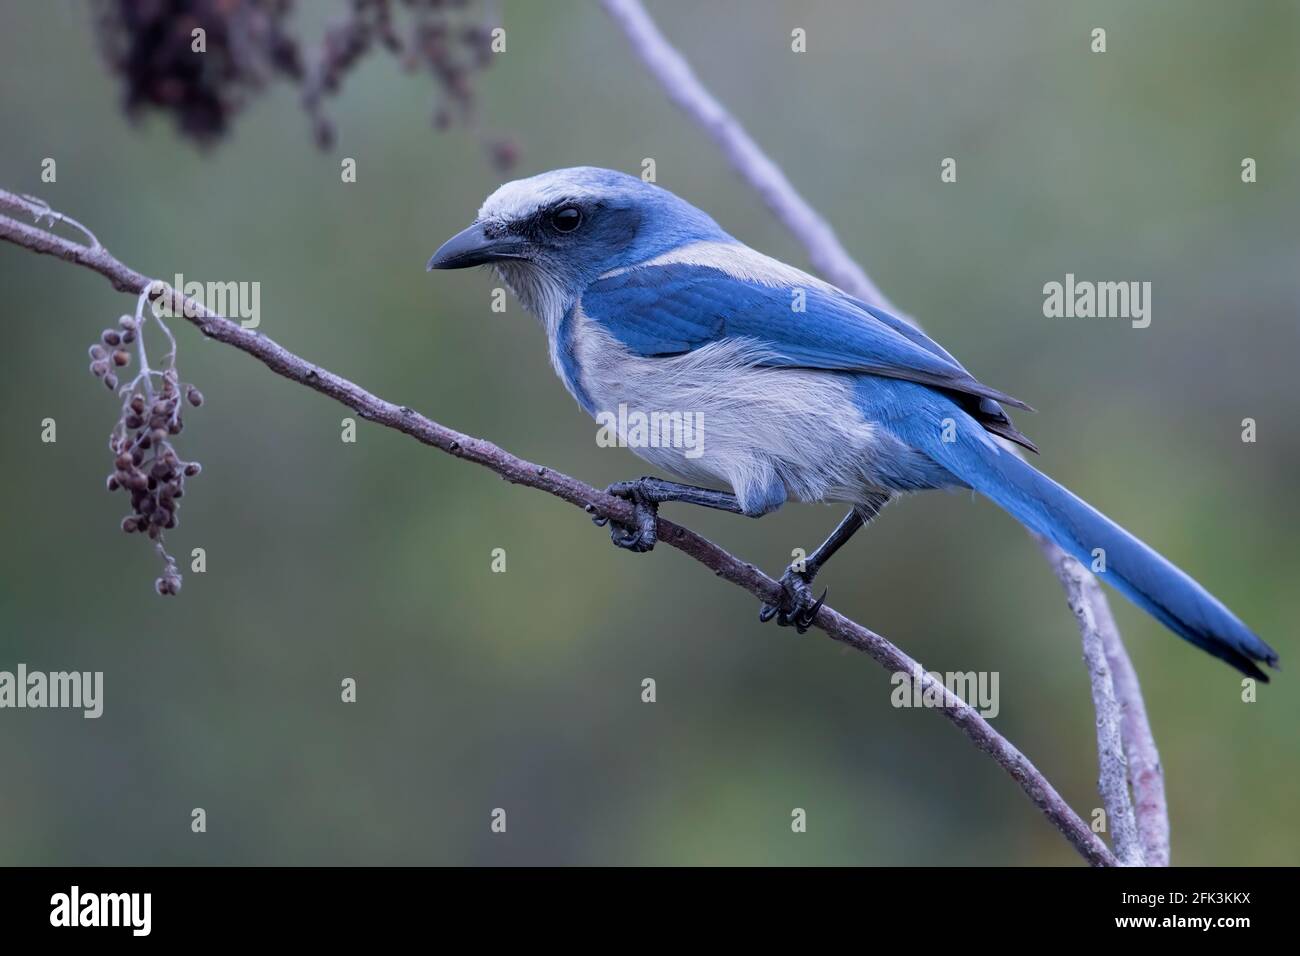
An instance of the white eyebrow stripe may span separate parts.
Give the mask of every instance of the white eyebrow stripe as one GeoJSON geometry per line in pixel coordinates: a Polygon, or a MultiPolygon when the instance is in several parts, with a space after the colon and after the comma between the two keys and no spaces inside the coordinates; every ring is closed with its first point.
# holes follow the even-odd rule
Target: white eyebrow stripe
{"type": "Polygon", "coordinates": [[[601,275],[598,279],[606,279],[640,268],[680,264],[714,268],[735,279],[775,288],[813,288],[836,295],[844,294],[835,287],[801,270],[758,252],[742,243],[710,240],[686,244],[648,260],[630,266],[613,269],[601,275]]]}
{"type": "Polygon", "coordinates": [[[571,199],[575,201],[598,199],[598,194],[585,187],[563,181],[540,183],[525,179],[504,184],[485,200],[478,212],[478,219],[488,218],[509,221],[527,218],[559,199],[571,199]]]}

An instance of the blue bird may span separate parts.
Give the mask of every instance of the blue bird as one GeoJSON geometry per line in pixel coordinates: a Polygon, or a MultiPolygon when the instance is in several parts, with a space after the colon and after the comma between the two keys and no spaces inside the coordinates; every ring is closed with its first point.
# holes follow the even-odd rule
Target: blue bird
{"type": "Polygon", "coordinates": [[[781,603],[762,607],[760,620],[807,629],[825,598],[813,599],[812,580],[826,561],[889,502],[904,493],[933,489],[974,489],[1087,565],[1104,555],[1106,580],[1181,637],[1253,677],[1268,680],[1255,661],[1277,666],[1278,655],[1203,587],[1159,554],[995,440],[994,435],[1037,451],[1012,422],[1002,406],[1031,410],[1025,403],[977,381],[955,358],[919,330],[817,278],[745,246],[695,206],[659,187],[611,170],[579,166],[506,183],[485,200],[473,224],[446,242],[428,262],[429,270],[491,265],[545,329],[552,365],[581,408],[612,427],[639,456],[688,483],[649,478],[617,483],[608,490],[634,503],[634,524],[610,529],[615,545],[640,553],[654,548],[657,507],[676,500],[758,518],[790,500],[841,502],[851,509],[823,545],[783,574],[781,603]]]}

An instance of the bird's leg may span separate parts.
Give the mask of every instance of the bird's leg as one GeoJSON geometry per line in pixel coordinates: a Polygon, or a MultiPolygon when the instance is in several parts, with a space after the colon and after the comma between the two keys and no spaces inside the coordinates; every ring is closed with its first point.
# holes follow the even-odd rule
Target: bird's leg
{"type": "Polygon", "coordinates": [[[762,623],[775,617],[779,626],[794,626],[799,633],[804,633],[811,625],[826,598],[826,590],[820,598],[814,599],[810,583],[825,562],[864,525],[865,521],[856,508],[846,515],[823,543],[808,557],[790,564],[779,580],[782,587],[782,598],[779,604],[763,604],[759,617],[762,623]]]}
{"type": "Polygon", "coordinates": [[[765,603],[760,610],[760,621],[765,622],[775,617],[779,626],[794,626],[801,635],[811,626],[827,595],[825,589],[820,598],[814,599],[811,584],[815,576],[828,560],[860,529],[872,520],[888,501],[888,497],[875,497],[857,506],[845,516],[824,542],[807,558],[790,564],[780,579],[783,591],[781,603],[774,605],[765,603]]]}
{"type": "MultiPolygon", "coordinates": [[[[606,489],[606,493],[628,500],[633,504],[635,512],[632,524],[625,526],[615,523],[610,528],[611,540],[617,546],[640,554],[652,550],[657,540],[656,523],[658,506],[663,502],[678,501],[735,513],[744,513],[735,495],[651,477],[644,477],[637,480],[614,483],[606,489]]],[[[597,516],[592,521],[602,528],[609,520],[597,516]]]]}

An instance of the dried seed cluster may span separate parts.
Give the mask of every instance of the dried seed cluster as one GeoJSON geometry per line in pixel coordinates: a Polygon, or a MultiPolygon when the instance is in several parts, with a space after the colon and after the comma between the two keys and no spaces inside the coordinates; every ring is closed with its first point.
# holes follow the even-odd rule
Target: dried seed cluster
{"type": "MultiPolygon", "coordinates": [[[[149,108],[172,113],[182,132],[206,144],[224,135],[241,107],[274,76],[298,85],[319,147],[330,148],[338,137],[333,122],[324,114],[323,102],[340,91],[345,79],[366,55],[379,48],[395,56],[409,72],[426,71],[435,81],[437,96],[431,124],[440,131],[456,123],[475,129],[473,77],[490,63],[492,35],[485,0],[349,0],[345,16],[327,28],[318,51],[312,58],[289,29],[294,0],[97,0],[97,33],[109,67],[124,79],[126,112],[132,117],[149,108]],[[194,52],[193,30],[204,29],[206,52],[194,52]]],[[[481,137],[491,159],[503,170],[516,163],[518,149],[511,139],[481,137]]]]}
{"type": "Polygon", "coordinates": [[[183,133],[205,144],[225,134],[233,117],[241,110],[252,94],[264,87],[271,76],[278,74],[290,79],[301,79],[303,73],[297,42],[285,31],[292,0],[97,0],[95,11],[99,45],[111,69],[123,78],[125,109],[133,119],[148,108],[171,113],[183,133]],[[194,30],[203,29],[203,52],[196,52],[194,30]]]}
{"type": "MultiPolygon", "coordinates": [[[[435,129],[444,130],[459,122],[466,127],[475,126],[474,75],[487,67],[492,58],[490,26],[471,0],[351,0],[348,16],[328,28],[319,56],[303,84],[303,103],[313,121],[317,143],[323,148],[331,147],[337,137],[333,124],[321,111],[324,98],[338,93],[346,77],[367,53],[379,47],[397,57],[408,72],[425,71],[435,80],[438,96],[430,118],[435,129]],[[403,10],[405,27],[398,27],[395,8],[403,10]]],[[[484,137],[484,144],[493,162],[504,171],[517,162],[518,148],[510,139],[484,137]]]]}
{"type": "MultiPolygon", "coordinates": [[[[163,547],[163,533],[178,526],[179,503],[185,492],[185,481],[201,472],[200,463],[181,459],[172,442],[184,430],[183,404],[198,407],[205,401],[201,392],[194,386],[180,382],[174,363],[175,346],[165,359],[163,369],[148,369],[140,341],[141,369],[134,380],[120,389],[123,397],[120,416],[110,436],[110,449],[114,456],[114,468],[105,481],[108,492],[125,491],[130,498],[131,512],[120,521],[123,532],[144,534],[153,541],[164,562],[163,574],[154,582],[157,593],[172,596],[180,590],[181,578],[174,560],[163,547]]],[[[117,375],[113,370],[127,367],[132,359],[126,348],[143,335],[145,318],[123,315],[116,328],[104,329],[98,342],[90,347],[91,372],[115,392],[119,389],[117,375]]]]}
{"type": "Polygon", "coordinates": [[[126,347],[135,341],[137,333],[136,322],[132,316],[123,316],[120,322],[120,329],[109,328],[103,331],[100,341],[92,345],[89,350],[91,373],[102,380],[110,391],[115,391],[118,387],[118,377],[115,370],[126,367],[130,362],[130,354],[126,347]]]}

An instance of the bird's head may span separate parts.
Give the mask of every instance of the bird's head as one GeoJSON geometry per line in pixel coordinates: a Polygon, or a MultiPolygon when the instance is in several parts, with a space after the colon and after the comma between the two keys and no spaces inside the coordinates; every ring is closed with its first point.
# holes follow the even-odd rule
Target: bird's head
{"type": "Polygon", "coordinates": [[[475,222],[443,244],[428,262],[428,270],[492,265],[529,310],[547,319],[558,309],[561,314],[595,278],[608,271],[641,262],[688,242],[729,239],[710,217],[668,191],[630,175],[592,166],[556,170],[503,184],[483,202],[475,222]]]}

